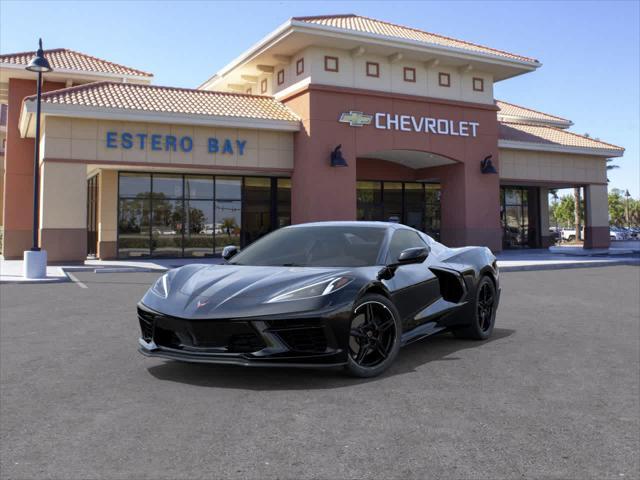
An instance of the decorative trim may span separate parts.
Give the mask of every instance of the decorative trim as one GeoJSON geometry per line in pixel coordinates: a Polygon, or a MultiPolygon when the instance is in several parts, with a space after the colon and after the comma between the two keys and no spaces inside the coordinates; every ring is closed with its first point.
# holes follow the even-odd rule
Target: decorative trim
{"type": "Polygon", "coordinates": [[[260,90],[261,90],[261,94],[265,94],[267,91],[268,87],[268,83],[266,78],[261,81],[261,85],[260,90]]]}
{"type": "Polygon", "coordinates": [[[104,165],[111,166],[115,165],[121,169],[126,169],[131,166],[150,167],[157,167],[173,171],[180,171],[192,169],[198,170],[203,169],[213,171],[243,171],[269,173],[292,173],[294,168],[276,168],[254,167],[227,166],[211,164],[171,164],[155,162],[132,162],[122,161],[100,160],[68,159],[54,158],[45,158],[43,162],[56,163],[89,164],[98,166],[98,168],[104,165]]]}
{"type": "Polygon", "coordinates": [[[300,74],[304,73],[304,57],[299,59],[296,62],[296,74],[298,75],[302,75],[300,74]]]}
{"type": "Polygon", "coordinates": [[[366,76],[375,78],[379,78],[380,74],[380,67],[379,63],[375,62],[366,62],[366,76]]]}
{"type": "MultiPolygon", "coordinates": [[[[43,115],[101,120],[108,120],[170,124],[194,125],[203,126],[290,131],[300,131],[300,124],[298,120],[294,121],[240,117],[232,117],[205,115],[182,114],[161,112],[151,112],[127,109],[117,109],[102,107],[91,107],[76,105],[54,104],[42,104],[42,111],[43,115]]],[[[20,132],[23,138],[26,136],[33,112],[28,110],[34,106],[24,103],[20,119],[20,132]]]]}
{"type": "Polygon", "coordinates": [[[284,69],[282,69],[277,72],[277,84],[280,85],[284,84],[285,78],[285,74],[284,69]]]}
{"type": "Polygon", "coordinates": [[[556,144],[545,144],[529,142],[524,142],[509,140],[503,140],[499,139],[498,144],[499,148],[509,149],[550,152],[574,154],[581,154],[589,156],[596,156],[606,158],[615,157],[619,157],[623,155],[624,151],[606,149],[583,147],[568,146],[556,144]]]}
{"type": "Polygon", "coordinates": [[[246,89],[245,93],[251,95],[252,93],[252,88],[250,87],[246,89]]]}
{"type": "Polygon", "coordinates": [[[438,72],[438,82],[439,86],[444,87],[450,87],[451,85],[451,77],[449,73],[442,72],[438,72]]]}
{"type": "Polygon", "coordinates": [[[450,100],[441,98],[429,97],[398,93],[384,92],[376,90],[372,90],[319,84],[311,84],[307,83],[300,87],[282,95],[276,95],[277,100],[284,103],[293,99],[310,91],[317,91],[331,93],[337,93],[353,95],[359,95],[385,99],[401,100],[420,103],[428,103],[474,109],[492,111],[498,111],[499,109],[494,103],[486,104],[456,100],[450,100]]]}
{"type": "Polygon", "coordinates": [[[324,56],[324,70],[330,72],[336,72],[336,74],[339,70],[339,58],[334,56],[324,56]]]}

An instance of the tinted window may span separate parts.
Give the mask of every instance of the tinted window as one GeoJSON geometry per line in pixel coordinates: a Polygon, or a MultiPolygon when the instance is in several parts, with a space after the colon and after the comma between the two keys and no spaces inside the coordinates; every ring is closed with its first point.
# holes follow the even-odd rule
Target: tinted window
{"type": "Polygon", "coordinates": [[[386,231],[385,227],[333,226],[311,226],[307,227],[286,228],[278,230],[262,238],[251,245],[232,259],[230,263],[241,265],[277,266],[300,266],[353,267],[376,265],[378,256],[386,231]]]}
{"type": "Polygon", "coordinates": [[[405,229],[399,229],[393,235],[390,244],[387,259],[387,263],[392,263],[396,261],[403,250],[410,248],[421,247],[426,247],[425,243],[416,232],[405,229]]]}

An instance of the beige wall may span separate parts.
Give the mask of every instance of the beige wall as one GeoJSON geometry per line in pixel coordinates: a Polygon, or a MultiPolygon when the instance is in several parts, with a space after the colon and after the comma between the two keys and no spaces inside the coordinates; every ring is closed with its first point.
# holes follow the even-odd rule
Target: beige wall
{"type": "Polygon", "coordinates": [[[598,183],[606,183],[606,158],[582,155],[504,149],[500,149],[499,158],[499,170],[500,178],[514,180],[564,182],[575,184],[598,183]]]}
{"type": "MultiPolygon", "coordinates": [[[[275,94],[304,80],[317,84],[374,90],[389,92],[489,104],[493,104],[493,79],[491,74],[478,71],[462,72],[454,67],[444,65],[428,67],[425,63],[409,59],[402,59],[392,62],[389,57],[372,55],[353,56],[351,52],[346,50],[316,47],[310,47],[291,57],[291,64],[276,66],[269,86],[273,85],[273,89],[269,88],[268,95],[275,94]],[[325,55],[339,58],[339,72],[327,72],[324,67],[325,55]],[[375,62],[379,64],[379,78],[366,76],[366,62],[375,62]],[[404,67],[416,68],[416,82],[408,82],[404,80],[404,67]],[[439,72],[450,74],[451,87],[439,87],[439,72]],[[474,91],[472,81],[474,77],[482,78],[484,82],[484,92],[474,91]],[[304,74],[296,75],[296,63],[300,58],[304,58],[304,74]],[[279,69],[285,69],[285,82],[281,85],[277,85],[276,78],[279,69]]],[[[254,88],[253,93],[260,91],[254,88]]]]}
{"type": "Polygon", "coordinates": [[[192,165],[218,167],[261,168],[288,169],[293,168],[293,133],[259,130],[178,126],[148,123],[120,122],[52,117],[47,117],[44,130],[42,155],[44,159],[68,159],[94,162],[107,161],[105,162],[164,164],[171,166],[187,166],[192,165]],[[180,136],[190,136],[193,140],[193,148],[191,152],[155,151],[151,149],[148,140],[144,150],[136,147],[130,149],[106,147],[106,135],[108,131],[121,132],[155,134],[180,136]],[[218,138],[221,142],[228,138],[234,143],[234,154],[208,153],[208,141],[209,137],[218,138]],[[246,140],[244,155],[239,155],[235,144],[236,140],[246,140]]]}
{"type": "Polygon", "coordinates": [[[99,196],[98,207],[98,242],[115,242],[117,239],[117,215],[118,207],[117,203],[118,187],[118,172],[115,170],[101,170],[99,175],[98,198],[99,196]]]}
{"type": "Polygon", "coordinates": [[[45,162],[41,167],[41,193],[40,198],[41,228],[71,229],[86,228],[86,193],[87,185],[86,168],[84,164],[62,163],[51,163],[45,162]]]}

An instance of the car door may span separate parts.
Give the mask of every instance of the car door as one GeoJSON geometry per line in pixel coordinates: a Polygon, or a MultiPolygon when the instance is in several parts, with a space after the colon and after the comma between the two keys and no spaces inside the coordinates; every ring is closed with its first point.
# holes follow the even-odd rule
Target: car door
{"type": "MultiPolygon", "coordinates": [[[[397,268],[393,277],[384,281],[401,316],[403,323],[403,330],[408,331],[422,323],[418,318],[418,314],[439,298],[440,292],[438,278],[428,269],[429,258],[424,263],[404,265],[397,268]]],[[[401,228],[395,230],[391,237],[387,251],[386,264],[395,263],[400,253],[407,248],[426,247],[427,245],[416,231],[401,228]]]]}

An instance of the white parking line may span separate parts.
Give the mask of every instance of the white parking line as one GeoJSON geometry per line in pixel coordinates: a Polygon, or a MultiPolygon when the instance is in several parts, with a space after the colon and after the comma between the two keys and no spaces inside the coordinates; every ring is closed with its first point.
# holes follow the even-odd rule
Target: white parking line
{"type": "Polygon", "coordinates": [[[69,272],[67,272],[67,276],[77,285],[81,288],[87,289],[89,287],[88,286],[79,280],[76,276],[69,272]]]}

